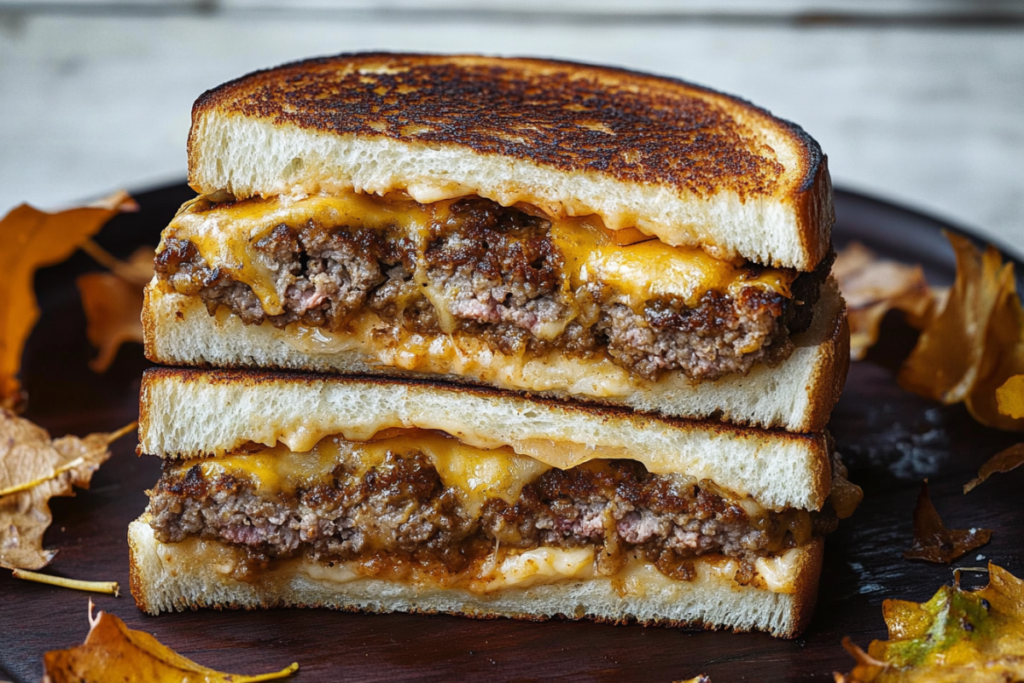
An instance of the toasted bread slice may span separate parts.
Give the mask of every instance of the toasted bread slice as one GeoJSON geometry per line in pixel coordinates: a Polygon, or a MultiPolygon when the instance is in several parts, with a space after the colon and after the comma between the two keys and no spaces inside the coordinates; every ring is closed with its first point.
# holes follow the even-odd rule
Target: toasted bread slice
{"type": "Polygon", "coordinates": [[[726,561],[695,560],[696,578],[689,582],[671,580],[650,567],[642,567],[624,577],[593,577],[479,593],[467,590],[406,583],[357,575],[302,559],[279,563],[253,581],[241,581],[231,576],[232,569],[243,561],[244,552],[220,542],[191,539],[170,545],[159,542],[144,515],[129,526],[131,592],[141,610],[151,614],[202,607],[215,608],[323,607],[350,611],[444,613],[481,618],[506,617],[530,620],[555,618],[588,619],[619,624],[630,622],[711,629],[762,630],[778,637],[796,637],[809,623],[816,597],[824,544],[820,538],[789,552],[772,577],[772,585],[741,585],[735,581],[735,567],[726,561]]]}
{"type": "Polygon", "coordinates": [[[649,471],[682,474],[711,481],[723,489],[751,497],[765,508],[819,510],[831,491],[830,445],[825,434],[804,435],[729,426],[719,423],[657,418],[622,409],[531,399],[505,392],[422,381],[264,372],[204,371],[159,368],[148,370],[143,379],[139,418],[140,452],[167,458],[190,458],[231,453],[251,442],[271,446],[281,442],[295,452],[307,452],[323,438],[339,434],[350,440],[365,440],[389,428],[437,429],[479,449],[510,445],[516,452],[564,469],[595,458],[630,458],[644,463],[649,471]]]}
{"type": "Polygon", "coordinates": [[[759,264],[809,271],[828,253],[834,212],[827,162],[817,143],[801,129],[745,101],[686,82],[623,70],[548,60],[378,53],[342,55],[298,62],[244,76],[205,93],[195,103],[188,147],[190,184],[201,193],[226,191],[238,198],[349,189],[377,193],[403,191],[423,203],[476,194],[506,205],[527,203],[553,216],[597,214],[612,231],[634,227],[671,245],[699,246],[722,258],[742,257],[759,264]]]}
{"type": "Polygon", "coordinates": [[[849,337],[844,305],[833,279],[824,283],[811,328],[793,339],[796,347],[790,357],[775,367],[757,366],[746,376],[730,375],[714,381],[692,382],[676,371],[653,383],[633,376],[610,361],[555,357],[528,361],[467,342],[460,348],[444,343],[421,345],[412,355],[376,345],[374,336],[364,330],[338,334],[297,330],[294,325],[281,330],[268,323],[247,326],[223,307],[212,317],[198,297],[182,296],[155,279],[147,288],[143,316],[146,356],[160,364],[239,368],[256,367],[321,372],[364,373],[410,377],[437,377],[554,397],[625,406],[645,412],[699,419],[714,418],[732,423],[801,432],[822,432],[845,382],[849,361],[849,337]]]}

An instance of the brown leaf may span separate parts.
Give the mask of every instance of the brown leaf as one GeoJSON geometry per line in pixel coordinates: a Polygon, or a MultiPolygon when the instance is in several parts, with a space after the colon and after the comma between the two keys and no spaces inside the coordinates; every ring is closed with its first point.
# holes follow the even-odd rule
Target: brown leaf
{"type": "Polygon", "coordinates": [[[913,266],[879,258],[864,245],[854,242],[838,253],[832,269],[847,303],[851,338],[851,357],[855,360],[863,359],[869,348],[877,342],[881,322],[888,311],[895,309],[905,311],[910,324],[920,327],[927,321],[934,307],[934,297],[918,264],[913,266]]]}
{"type": "Polygon", "coordinates": [[[128,263],[115,260],[107,266],[112,268],[112,273],[88,273],[79,277],[77,282],[87,320],[87,335],[90,341],[99,351],[98,356],[89,365],[94,371],[100,373],[106,371],[114,360],[121,345],[126,342],[143,342],[141,315],[143,304],[143,287],[152,277],[155,250],[151,247],[142,247],[135,251],[128,263]]]}
{"type": "Polygon", "coordinates": [[[964,493],[967,493],[986,480],[994,473],[1006,473],[1024,464],[1024,443],[1018,443],[992,456],[979,470],[978,475],[964,486],[964,493]]]}
{"type": "Polygon", "coordinates": [[[929,497],[927,481],[924,481],[914,513],[914,538],[910,549],[903,554],[905,559],[917,559],[948,564],[964,554],[989,542],[991,535],[991,530],[974,528],[966,530],[947,529],[944,525],[929,497]]]}
{"type": "Polygon", "coordinates": [[[971,414],[982,424],[1009,430],[1024,430],[1024,420],[999,413],[996,392],[1012,376],[1024,373],[1024,314],[1017,291],[1012,263],[1003,263],[998,251],[990,247],[982,254],[965,238],[946,233],[957,255],[957,276],[942,311],[929,321],[899,373],[898,382],[906,389],[948,404],[964,401],[971,414]]]}
{"type": "Polygon", "coordinates": [[[119,212],[136,209],[136,205],[126,193],[119,193],[106,200],[104,207],[82,207],[54,213],[43,212],[25,204],[15,208],[0,221],[0,406],[14,408],[22,400],[21,387],[17,379],[23,347],[39,315],[33,288],[33,275],[38,268],[58,263],[66,259],[86,240],[99,231],[106,222],[119,212]]]}
{"type": "Polygon", "coordinates": [[[178,654],[158,641],[148,633],[129,629],[119,617],[100,611],[94,618],[90,601],[90,631],[83,645],[69,649],[46,652],[44,656],[45,683],[86,683],[112,681],[147,683],[218,683],[252,683],[285,678],[298,670],[298,664],[293,664],[279,672],[251,676],[223,673],[200,665],[178,654]]]}
{"type": "Polygon", "coordinates": [[[1004,682],[1024,680],[1024,582],[998,566],[989,563],[989,585],[979,590],[963,591],[958,585],[942,587],[926,604],[897,600],[886,600],[883,605],[883,614],[889,630],[889,641],[872,641],[866,653],[847,639],[842,642],[858,663],[848,676],[835,675],[836,683],[911,683],[919,680],[933,683],[1004,682]]]}
{"type": "Polygon", "coordinates": [[[130,426],[111,434],[96,433],[83,438],[68,436],[53,440],[43,428],[4,409],[0,409],[0,566],[11,568],[37,569],[49,564],[56,551],[42,549],[42,538],[52,519],[48,504],[50,497],[73,495],[73,487],[87,488],[92,475],[109,456],[108,445],[134,427],[130,426]]]}

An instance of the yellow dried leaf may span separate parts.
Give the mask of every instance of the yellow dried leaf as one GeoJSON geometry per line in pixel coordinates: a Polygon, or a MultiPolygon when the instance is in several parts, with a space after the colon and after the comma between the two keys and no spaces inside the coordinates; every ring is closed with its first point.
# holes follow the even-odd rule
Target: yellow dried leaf
{"type": "Polygon", "coordinates": [[[87,320],[87,335],[90,341],[98,350],[98,355],[89,365],[94,371],[100,373],[106,371],[114,360],[121,345],[126,342],[143,342],[141,315],[143,304],[143,287],[153,275],[153,262],[155,251],[152,247],[142,247],[135,251],[127,264],[114,259],[112,263],[103,263],[113,270],[109,273],[88,273],[79,277],[77,283],[87,320]]]}
{"type": "Polygon", "coordinates": [[[58,263],[66,259],[86,240],[99,231],[103,225],[119,212],[138,209],[133,200],[123,191],[105,200],[102,206],[84,207],[53,213],[44,212],[24,204],[15,208],[0,221],[0,405],[12,409],[22,401],[21,387],[17,378],[24,344],[40,315],[33,290],[33,275],[38,268],[58,263]]]}
{"type": "Polygon", "coordinates": [[[10,568],[37,569],[49,564],[56,551],[42,549],[43,536],[52,519],[48,504],[50,497],[73,495],[73,487],[87,488],[92,475],[109,456],[108,445],[134,427],[130,426],[111,434],[96,433],[83,438],[69,436],[53,440],[43,428],[4,409],[0,409],[0,494],[0,556],[0,566],[10,568]]]}
{"type": "Polygon", "coordinates": [[[845,639],[844,644],[858,663],[848,676],[836,675],[836,681],[844,683],[910,683],[916,681],[929,681],[939,683],[1024,680],[1024,582],[998,566],[989,564],[989,585],[977,591],[963,591],[958,585],[944,586],[926,604],[888,599],[883,605],[883,614],[889,630],[889,640],[871,642],[867,654],[845,639]]]}
{"type": "Polygon", "coordinates": [[[935,298],[924,277],[920,265],[913,266],[879,258],[864,245],[855,242],[838,252],[833,271],[847,304],[851,337],[851,357],[855,360],[863,360],[869,348],[877,342],[881,321],[889,311],[894,309],[905,311],[909,323],[919,328],[925,324],[933,311],[935,298]]]}
{"type": "Polygon", "coordinates": [[[45,683],[91,683],[117,680],[126,683],[218,683],[252,683],[286,678],[299,669],[295,663],[281,671],[253,676],[223,673],[200,665],[178,654],[158,641],[148,633],[129,629],[118,617],[101,611],[94,618],[90,601],[90,631],[83,645],[65,650],[50,651],[44,654],[45,683]]]}
{"type": "Polygon", "coordinates": [[[996,390],[997,406],[1000,413],[1014,419],[1020,419],[1024,418],[1024,374],[1019,374],[1011,377],[996,390]]]}
{"type": "Polygon", "coordinates": [[[1024,312],[1017,294],[1012,262],[1004,264],[998,252],[991,246],[982,254],[965,238],[947,233],[957,257],[957,277],[942,311],[929,321],[899,373],[898,382],[906,389],[948,404],[964,401],[971,414],[982,424],[1009,430],[1024,430],[1024,420],[999,414],[995,392],[1011,376],[1024,373],[1024,312]]]}

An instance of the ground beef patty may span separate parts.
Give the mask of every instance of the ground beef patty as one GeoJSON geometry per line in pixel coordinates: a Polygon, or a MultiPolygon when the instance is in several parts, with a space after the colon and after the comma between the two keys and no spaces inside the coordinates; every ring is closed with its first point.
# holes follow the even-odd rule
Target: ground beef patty
{"type": "Polygon", "coordinates": [[[391,452],[382,463],[356,478],[339,465],[324,482],[287,494],[262,494],[245,478],[224,474],[207,479],[199,466],[165,465],[164,475],[150,494],[151,524],[160,542],[171,543],[195,536],[236,544],[273,559],[304,555],[320,561],[363,559],[374,553],[399,553],[426,564],[437,563],[455,573],[478,552],[489,553],[496,545],[515,548],[600,546],[598,570],[609,575],[617,571],[628,550],[638,549],[671,576],[686,578],[688,561],[707,553],[719,553],[746,562],[806,541],[810,534],[828,532],[826,515],[813,522],[807,512],[769,513],[752,520],[741,505],[690,479],[648,473],[641,464],[631,461],[599,461],[568,470],[549,470],[523,488],[520,498],[513,505],[499,498],[488,499],[477,517],[466,511],[455,491],[444,486],[428,458],[418,451],[401,457],[391,452]]]}
{"type": "Polygon", "coordinates": [[[640,377],[656,380],[666,372],[680,371],[692,379],[707,380],[734,373],[747,373],[755,363],[776,364],[792,352],[791,335],[807,329],[818,293],[832,262],[828,258],[812,273],[803,273],[793,282],[793,299],[750,286],[735,296],[710,292],[692,309],[673,299],[652,300],[640,312],[616,302],[615,293],[595,284],[572,294],[561,290],[562,255],[551,238],[549,221],[477,197],[454,202],[445,220],[431,226],[422,255],[409,238],[396,230],[325,230],[311,223],[298,228],[280,225],[254,245],[262,264],[274,271],[276,290],[285,312],[267,316],[249,286],[232,279],[228,273],[205,262],[193,244],[168,235],[156,260],[156,272],[179,293],[200,296],[212,314],[223,304],[249,325],[269,321],[279,328],[293,322],[340,331],[364,307],[373,310],[384,320],[383,338],[400,328],[420,333],[440,333],[443,320],[454,319],[455,333],[482,338],[503,353],[543,353],[552,350],[583,357],[602,353],[640,377]],[[429,298],[426,286],[441,296],[429,298]]]}

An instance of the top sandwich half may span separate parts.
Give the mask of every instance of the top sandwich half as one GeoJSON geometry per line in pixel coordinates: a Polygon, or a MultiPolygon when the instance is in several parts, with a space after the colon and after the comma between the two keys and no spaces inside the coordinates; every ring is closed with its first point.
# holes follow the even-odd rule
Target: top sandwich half
{"type": "Polygon", "coordinates": [[[650,395],[686,392],[686,386],[731,380],[786,363],[809,328],[842,318],[841,299],[821,295],[831,263],[832,194],[825,156],[806,132],[747,102],[680,81],[615,69],[544,60],[432,55],[354,54],[301,62],[245,76],[206,93],[196,102],[189,140],[190,183],[202,196],[184,207],[164,233],[147,305],[147,352],[157,362],[440,374],[509,388],[611,402],[696,418],[717,413],[740,422],[800,430],[821,429],[843,364],[829,361],[843,345],[836,325],[803,346],[831,345],[797,368],[818,407],[801,415],[751,415],[726,403],[700,408],[649,399],[650,395]],[[232,325],[246,328],[232,348],[208,352],[191,348],[187,340],[201,340],[206,349],[232,325]]]}

